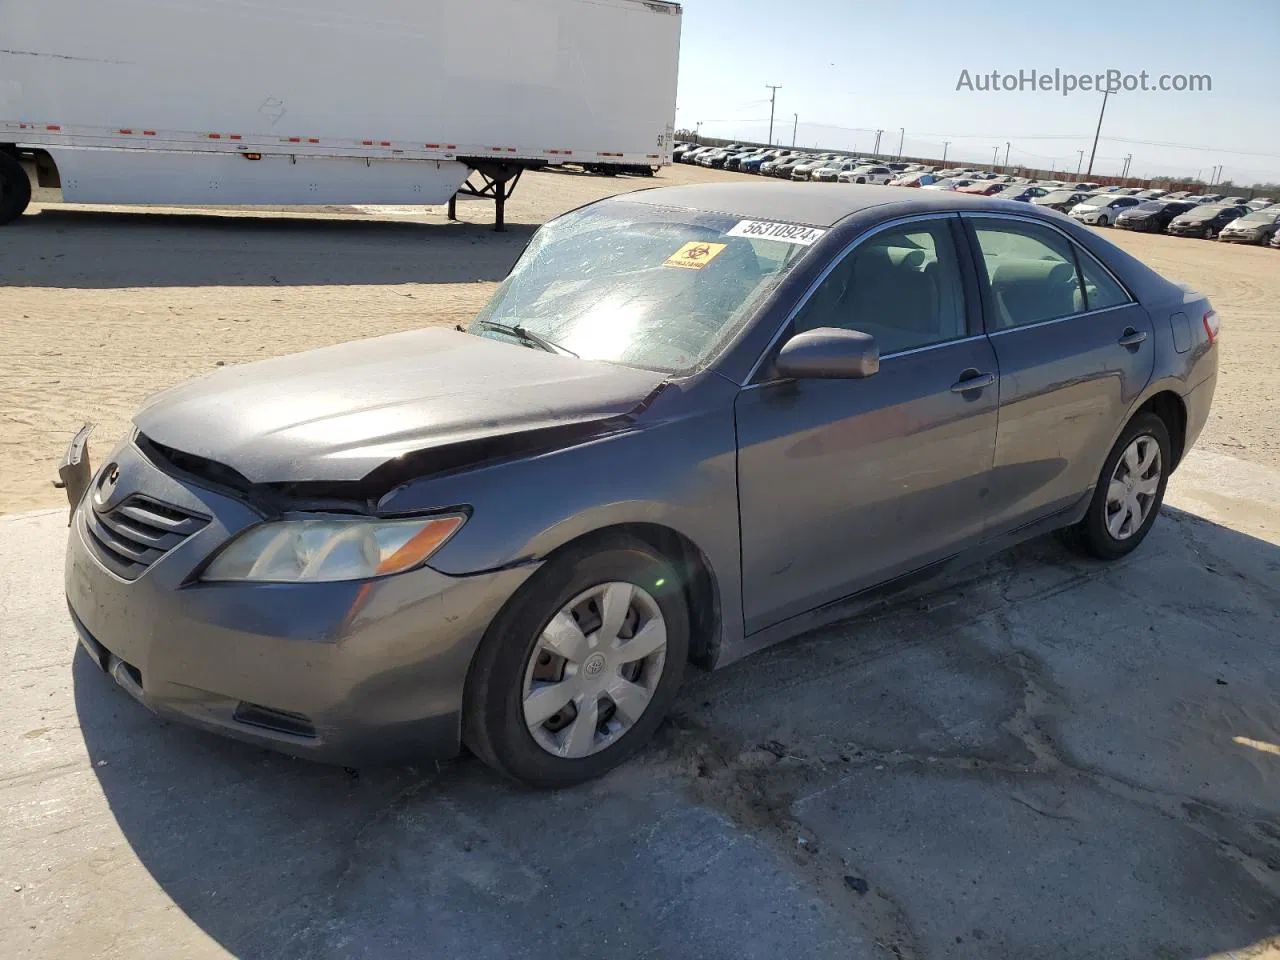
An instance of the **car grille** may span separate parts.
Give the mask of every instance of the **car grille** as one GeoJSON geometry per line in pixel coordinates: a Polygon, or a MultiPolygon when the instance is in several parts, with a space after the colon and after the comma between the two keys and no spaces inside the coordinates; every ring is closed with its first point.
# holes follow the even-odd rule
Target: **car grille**
{"type": "Polygon", "coordinates": [[[136,494],[102,513],[95,507],[85,511],[86,529],[99,557],[109,570],[126,580],[135,580],[156,562],[208,523],[207,519],[136,494]]]}

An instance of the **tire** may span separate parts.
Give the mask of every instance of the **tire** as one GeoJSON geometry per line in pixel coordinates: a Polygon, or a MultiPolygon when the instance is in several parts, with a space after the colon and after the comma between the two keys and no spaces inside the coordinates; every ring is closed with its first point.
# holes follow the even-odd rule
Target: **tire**
{"type": "Polygon", "coordinates": [[[1207,240],[1215,240],[1219,239],[1217,231],[1212,228],[1206,228],[1203,237],[1207,240]]]}
{"type": "Polygon", "coordinates": [[[675,698],[688,654],[690,617],[680,578],[671,563],[643,542],[626,534],[611,534],[555,556],[512,597],[487,630],[471,666],[464,697],[463,740],[468,748],[493,769],[532,788],[561,788],[599,777],[634,755],[654,733],[675,698]],[[665,649],[646,660],[622,666],[612,659],[618,648],[598,645],[605,605],[585,600],[569,617],[564,608],[606,584],[632,586],[623,624],[653,623],[659,615],[665,628],[665,649]],[[576,690],[576,676],[596,686],[568,701],[538,725],[526,722],[526,691],[576,690]],[[619,671],[640,667],[623,692],[648,691],[647,702],[629,722],[621,709],[599,685],[619,682],[619,671]],[[573,636],[579,662],[550,653],[546,636],[573,636]],[[592,715],[578,712],[589,700],[599,715],[594,725],[578,728],[579,720],[592,715]],[[561,616],[568,617],[569,631],[543,634],[561,616]],[[597,620],[577,631],[578,611],[597,620]],[[551,753],[558,738],[563,755],[551,753]],[[593,751],[581,756],[575,746],[593,751]],[[538,670],[552,671],[538,679],[538,670]]]}
{"type": "Polygon", "coordinates": [[[1102,214],[1097,221],[1097,225],[1101,227],[1108,227],[1108,220],[1106,216],[1102,214]]]}
{"type": "MultiPolygon", "coordinates": [[[[1072,549],[1100,560],[1111,561],[1126,556],[1138,547],[1148,534],[1160,511],[1172,462],[1170,437],[1165,422],[1156,414],[1148,412],[1136,417],[1126,426],[1106,459],[1085,517],[1079,523],[1062,531],[1062,539],[1072,549]],[[1113,512],[1110,507],[1112,482],[1127,452],[1144,438],[1155,443],[1158,453],[1158,479],[1146,502],[1140,493],[1134,500],[1145,508],[1140,525],[1133,529],[1131,518],[1122,518],[1120,525],[1121,536],[1114,535],[1108,524],[1109,518],[1113,524],[1120,511],[1113,512]]],[[[1148,479],[1149,470],[1138,479],[1148,479]]],[[[1127,463],[1123,474],[1131,473],[1127,463]]],[[[1121,477],[1117,482],[1122,483],[1128,477],[1121,477]]]]}
{"type": "Polygon", "coordinates": [[[0,225],[8,224],[18,219],[26,210],[30,202],[32,189],[30,180],[25,170],[16,158],[6,153],[0,152],[0,225]]]}

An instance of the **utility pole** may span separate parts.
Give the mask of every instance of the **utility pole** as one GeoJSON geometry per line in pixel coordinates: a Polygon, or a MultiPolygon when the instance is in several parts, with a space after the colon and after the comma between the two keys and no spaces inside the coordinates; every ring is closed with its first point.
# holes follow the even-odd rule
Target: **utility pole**
{"type": "Polygon", "coordinates": [[[878,158],[880,154],[879,153],[881,137],[883,130],[876,130],[876,137],[874,147],[872,152],[873,156],[878,158]]]}
{"type": "Polygon", "coordinates": [[[943,166],[945,166],[947,154],[949,146],[950,141],[944,141],[944,149],[941,162],[943,166]]]}
{"type": "Polygon", "coordinates": [[[794,148],[796,145],[797,134],[798,128],[798,113],[794,114],[793,132],[792,147],[794,148]]]}
{"type": "Polygon", "coordinates": [[[901,160],[903,148],[905,132],[905,128],[900,128],[900,140],[896,159],[901,160]]]}
{"type": "Polygon", "coordinates": [[[1011,144],[1008,142],[1006,142],[1006,146],[1005,161],[1004,165],[1007,170],[1009,164],[1009,160],[1011,144]]]}
{"type": "Polygon", "coordinates": [[[776,91],[782,85],[771,85],[765,84],[766,88],[771,89],[771,108],[768,144],[772,147],[772,139],[774,120],[774,116],[776,101],[776,91]]]}
{"type": "Polygon", "coordinates": [[[1104,91],[1104,98],[1101,107],[1090,159],[1090,161],[1086,175],[1091,175],[1094,162],[1096,155],[1096,151],[1107,100],[1111,91],[1109,88],[1104,91]]]}
{"type": "Polygon", "coordinates": [[[998,164],[998,157],[999,151],[997,145],[993,150],[993,155],[992,170],[993,174],[998,164]]]}
{"type": "Polygon", "coordinates": [[[695,124],[695,143],[700,143],[700,129],[703,122],[698,120],[695,124]]]}
{"type": "Polygon", "coordinates": [[[1080,174],[1081,168],[1083,164],[1083,149],[1077,151],[1078,153],[1078,161],[1076,173],[1077,178],[1080,174]]]}
{"type": "Polygon", "coordinates": [[[1122,178],[1124,181],[1124,185],[1127,185],[1129,171],[1132,158],[1132,154],[1128,154],[1125,158],[1124,166],[1122,172],[1122,178]]]}

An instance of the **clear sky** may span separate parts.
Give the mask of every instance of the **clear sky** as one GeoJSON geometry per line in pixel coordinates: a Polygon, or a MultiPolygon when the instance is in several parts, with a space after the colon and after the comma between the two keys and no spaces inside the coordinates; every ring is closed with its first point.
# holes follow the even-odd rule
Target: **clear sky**
{"type": "Polygon", "coordinates": [[[977,0],[917,3],[901,0],[685,0],[676,126],[691,129],[701,120],[704,135],[764,140],[768,134],[769,84],[778,84],[774,141],[791,145],[794,115],[799,114],[797,143],[870,152],[877,128],[884,130],[880,152],[896,153],[902,127],[905,155],[941,156],[944,140],[951,140],[947,158],[989,163],[997,146],[1002,163],[1009,142],[1011,163],[1074,170],[1082,149],[1086,166],[1102,95],[1098,93],[956,91],[962,69],[971,75],[1038,71],[1150,73],[1153,86],[1162,74],[1210,74],[1212,92],[1122,92],[1109,98],[1093,172],[1118,175],[1129,153],[1134,177],[1201,174],[1208,181],[1212,166],[1223,164],[1223,177],[1242,184],[1280,180],[1280,0],[1139,0],[1065,0],[1055,3],[1018,3],[977,0]]]}

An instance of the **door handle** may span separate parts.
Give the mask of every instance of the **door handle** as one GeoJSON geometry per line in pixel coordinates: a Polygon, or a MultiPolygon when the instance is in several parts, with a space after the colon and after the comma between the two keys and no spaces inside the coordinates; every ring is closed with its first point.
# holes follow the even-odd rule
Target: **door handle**
{"type": "Polygon", "coordinates": [[[1138,331],[1131,327],[1127,327],[1118,343],[1125,347],[1136,347],[1143,343],[1148,337],[1147,332],[1138,331]]]}
{"type": "Polygon", "coordinates": [[[963,372],[961,378],[950,388],[953,393],[966,393],[983,389],[992,385],[996,382],[996,376],[991,373],[982,373],[973,369],[963,372]]]}

